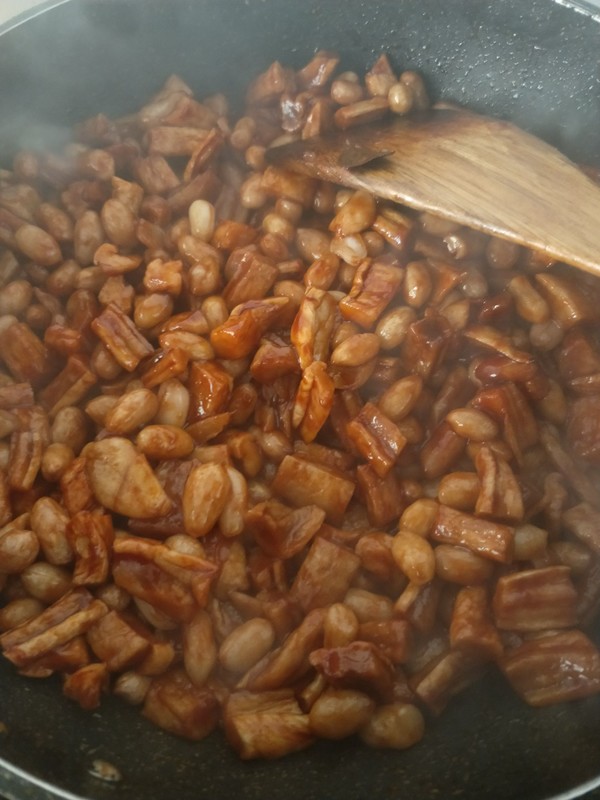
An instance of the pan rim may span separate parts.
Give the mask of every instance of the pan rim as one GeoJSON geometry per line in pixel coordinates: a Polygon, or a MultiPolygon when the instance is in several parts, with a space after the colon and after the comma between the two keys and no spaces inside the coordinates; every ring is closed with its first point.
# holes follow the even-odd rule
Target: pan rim
{"type": "MultiPolygon", "coordinates": [[[[9,776],[19,786],[27,786],[28,791],[27,800],[49,800],[50,798],[58,800],[90,800],[83,795],[75,794],[69,790],[60,787],[14,764],[0,756],[0,790],[7,800],[22,800],[22,798],[12,793],[9,785],[4,785],[3,777],[9,776]],[[37,792],[30,794],[33,787],[37,792]]],[[[547,796],[544,800],[576,800],[600,787],[600,773],[599,775],[559,794],[547,796]]]]}
{"type": "MultiPolygon", "coordinates": [[[[74,793],[48,781],[0,756],[0,795],[8,800],[24,800],[12,790],[22,787],[27,787],[27,800],[90,800],[83,795],[74,793]]],[[[40,16],[69,3],[85,2],[82,0],[46,0],[34,7],[18,14],[0,25],[0,37],[12,30],[40,16]]],[[[596,0],[549,0],[552,4],[561,6],[573,13],[588,17],[596,23],[600,23],[600,2],[596,0]]],[[[600,773],[595,777],[558,794],[548,795],[544,800],[577,800],[600,787],[600,773]]]]}
{"type": "Polygon", "coordinates": [[[25,11],[21,12],[0,25],[0,36],[30,20],[55,8],[70,2],[73,0],[47,0],[25,11]]]}
{"type": "Polygon", "coordinates": [[[40,790],[43,794],[30,795],[30,800],[47,800],[47,798],[60,798],[60,800],[88,800],[81,795],[73,793],[66,789],[63,789],[28,771],[21,768],[0,756],[0,790],[8,800],[21,800],[17,796],[11,793],[10,786],[4,787],[2,779],[2,772],[11,776],[12,779],[16,781],[17,786],[27,786],[29,790],[33,787],[40,790]]]}

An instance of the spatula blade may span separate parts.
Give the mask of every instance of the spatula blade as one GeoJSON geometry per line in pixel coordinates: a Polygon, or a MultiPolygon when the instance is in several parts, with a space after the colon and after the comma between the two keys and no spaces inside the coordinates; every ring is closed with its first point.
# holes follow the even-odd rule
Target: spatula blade
{"type": "Polygon", "coordinates": [[[381,197],[438,215],[543,252],[548,256],[600,275],[600,188],[574,164],[549,144],[509,123],[460,110],[440,109],[304,141],[298,141],[267,150],[270,161],[286,168],[354,188],[365,189],[381,197]]]}

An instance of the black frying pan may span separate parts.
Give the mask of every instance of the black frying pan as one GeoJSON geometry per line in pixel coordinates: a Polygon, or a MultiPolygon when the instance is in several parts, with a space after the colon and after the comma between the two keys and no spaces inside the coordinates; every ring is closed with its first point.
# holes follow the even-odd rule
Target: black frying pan
{"type": "MultiPolygon", "coordinates": [[[[575,158],[600,165],[600,24],[590,16],[545,0],[196,0],[63,0],[0,36],[0,165],[20,146],[59,140],[69,123],[101,110],[114,115],[137,108],[171,72],[179,72],[200,94],[221,90],[238,97],[246,80],[277,58],[299,67],[318,46],[339,51],[347,67],[362,70],[382,51],[389,52],[397,68],[415,67],[425,72],[432,92],[514,121],[550,140],[575,158]]],[[[431,723],[423,743],[404,753],[369,751],[354,741],[321,745],[274,763],[240,763],[217,733],[198,745],[181,741],[152,727],[133,710],[106,699],[99,714],[85,714],[61,696],[58,683],[21,680],[4,661],[0,665],[0,719],[8,730],[0,736],[0,793],[16,800],[68,797],[139,800],[234,798],[241,800],[400,800],[476,800],[535,800],[576,797],[600,784],[600,698],[532,712],[512,695],[500,677],[488,680],[456,699],[441,720],[431,723]],[[103,783],[89,773],[96,758],[106,759],[120,769],[124,779],[116,786],[103,783]]]]}

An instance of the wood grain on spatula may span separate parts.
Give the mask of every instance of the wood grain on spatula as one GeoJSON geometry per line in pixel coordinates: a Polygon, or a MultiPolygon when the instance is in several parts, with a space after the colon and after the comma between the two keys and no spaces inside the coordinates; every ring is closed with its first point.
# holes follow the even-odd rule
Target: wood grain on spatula
{"type": "Polygon", "coordinates": [[[510,123],[459,110],[441,109],[369,125],[323,137],[286,144],[267,151],[268,161],[292,170],[354,188],[363,188],[378,196],[439,215],[457,222],[544,252],[551,257],[596,274],[600,274],[600,187],[555,148],[510,123]]]}

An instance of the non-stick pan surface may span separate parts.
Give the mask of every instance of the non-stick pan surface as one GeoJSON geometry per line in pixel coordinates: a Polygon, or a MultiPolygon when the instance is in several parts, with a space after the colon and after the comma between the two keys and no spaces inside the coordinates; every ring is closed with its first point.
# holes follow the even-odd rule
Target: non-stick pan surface
{"type": "MultiPolygon", "coordinates": [[[[137,108],[171,72],[179,73],[200,94],[221,90],[238,98],[246,81],[276,58],[296,66],[306,61],[317,47],[337,50],[348,68],[364,69],[382,50],[389,53],[396,67],[422,69],[433,93],[512,120],[548,139],[579,160],[600,164],[600,25],[590,17],[545,0],[392,0],[167,0],[65,0],[0,35],[0,164],[7,163],[16,148],[61,140],[69,124],[97,111],[118,114],[137,108]]],[[[140,800],[235,798],[239,800],[394,800],[399,797],[414,800],[535,800],[574,797],[600,783],[600,698],[532,712],[513,696],[496,675],[456,699],[442,718],[431,722],[424,741],[406,753],[369,751],[354,741],[319,746],[274,763],[240,763],[217,733],[198,745],[181,741],[152,727],[131,709],[107,699],[98,713],[86,714],[62,697],[58,683],[19,679],[8,664],[0,662],[0,720],[7,728],[0,736],[0,793],[17,800],[63,797],[140,800]],[[109,760],[124,776],[118,784],[105,784],[89,773],[97,758],[109,760]]]]}

